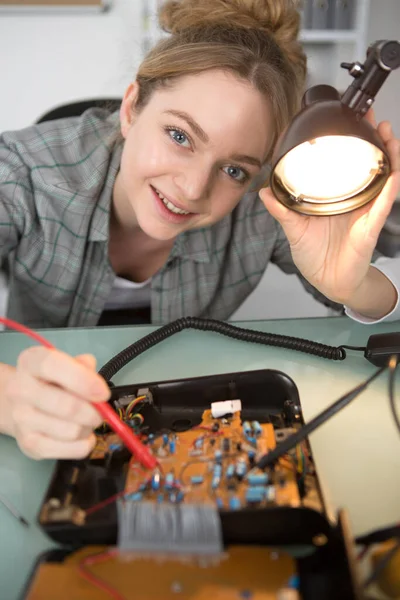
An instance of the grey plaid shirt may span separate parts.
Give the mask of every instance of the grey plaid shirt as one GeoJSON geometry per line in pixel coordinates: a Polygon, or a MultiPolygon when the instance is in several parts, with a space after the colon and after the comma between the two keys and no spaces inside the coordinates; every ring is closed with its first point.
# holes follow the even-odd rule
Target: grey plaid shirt
{"type": "MultiPolygon", "coordinates": [[[[111,291],[115,276],[108,258],[109,216],[113,187],[120,163],[121,145],[114,142],[118,118],[101,109],[91,109],[79,117],[43,123],[17,132],[6,132],[0,138],[0,262],[7,261],[10,275],[9,317],[33,327],[95,326],[111,291]]],[[[214,226],[184,233],[178,237],[166,263],[151,279],[151,314],[153,323],[162,324],[187,315],[224,319],[228,319],[258,284],[270,261],[275,263],[287,273],[299,273],[292,260],[288,244],[281,228],[265,209],[256,192],[244,196],[235,210],[214,226]]],[[[303,284],[316,298],[328,305],[333,305],[302,278],[303,284]]]]}

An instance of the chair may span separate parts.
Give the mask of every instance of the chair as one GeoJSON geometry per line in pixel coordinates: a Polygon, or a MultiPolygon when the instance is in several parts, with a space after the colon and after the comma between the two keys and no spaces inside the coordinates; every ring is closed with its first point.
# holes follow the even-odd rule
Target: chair
{"type": "Polygon", "coordinates": [[[79,116],[88,109],[93,107],[104,108],[113,112],[119,109],[122,99],[120,98],[104,98],[100,99],[90,99],[73,102],[61,105],[50,110],[40,116],[36,122],[36,124],[44,122],[68,117],[79,116]]]}

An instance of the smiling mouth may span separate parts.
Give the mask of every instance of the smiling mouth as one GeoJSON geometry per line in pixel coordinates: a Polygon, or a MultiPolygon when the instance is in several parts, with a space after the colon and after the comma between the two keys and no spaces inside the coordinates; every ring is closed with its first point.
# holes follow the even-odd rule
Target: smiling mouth
{"type": "Polygon", "coordinates": [[[158,196],[164,205],[169,210],[173,213],[179,215],[183,215],[188,216],[186,215],[196,214],[182,209],[173,204],[171,201],[166,198],[155,188],[153,188],[155,192],[158,196]]]}

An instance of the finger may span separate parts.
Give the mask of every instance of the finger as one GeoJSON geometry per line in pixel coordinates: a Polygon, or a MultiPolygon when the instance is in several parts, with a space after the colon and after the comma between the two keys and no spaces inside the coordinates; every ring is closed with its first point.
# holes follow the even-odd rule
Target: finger
{"type": "Polygon", "coordinates": [[[400,141],[394,138],[387,143],[387,148],[390,159],[391,171],[400,171],[400,141]]]}
{"type": "Polygon", "coordinates": [[[398,170],[397,172],[392,173],[379,196],[375,199],[369,212],[368,223],[370,234],[373,238],[376,241],[383,226],[392,208],[400,187],[400,174],[398,170]]]}
{"type": "Polygon", "coordinates": [[[394,135],[392,127],[390,122],[388,121],[384,121],[380,123],[379,124],[377,128],[379,134],[385,144],[386,144],[392,139],[394,139],[394,135]]]}
{"type": "Polygon", "coordinates": [[[374,109],[372,108],[370,108],[367,113],[366,113],[364,118],[375,128],[377,127],[377,124],[375,116],[374,109]]]}
{"type": "Polygon", "coordinates": [[[80,397],[74,395],[57,386],[43,382],[39,380],[27,373],[21,372],[18,377],[13,378],[10,382],[7,388],[7,396],[12,402],[16,409],[20,406],[33,406],[43,413],[53,416],[57,416],[59,419],[94,429],[102,423],[102,419],[94,405],[80,397]]]}
{"type": "Polygon", "coordinates": [[[91,354],[84,354],[82,355],[77,355],[75,358],[76,360],[91,370],[95,372],[96,368],[97,361],[95,356],[91,354]]]}
{"type": "Polygon", "coordinates": [[[19,431],[29,433],[35,432],[43,434],[54,440],[61,441],[77,441],[83,439],[87,439],[92,432],[92,428],[83,426],[76,423],[63,420],[46,414],[29,405],[24,405],[16,410],[13,415],[18,425],[19,431]]]}
{"type": "Polygon", "coordinates": [[[89,369],[78,360],[58,350],[52,350],[42,347],[31,347],[21,353],[18,359],[17,369],[26,371],[32,376],[57,385],[81,397],[94,402],[105,401],[110,397],[110,391],[106,383],[102,377],[93,371],[89,369]]]}
{"type": "Polygon", "coordinates": [[[278,201],[273,194],[271,188],[265,188],[259,191],[260,197],[268,211],[281,225],[291,246],[296,245],[303,235],[304,232],[307,227],[307,219],[302,215],[288,208],[278,201]]]}
{"type": "Polygon", "coordinates": [[[37,433],[31,433],[20,439],[17,437],[18,444],[23,452],[30,457],[37,460],[40,459],[83,459],[91,452],[95,445],[96,439],[93,433],[84,440],[69,442],[55,441],[43,434],[37,433]]]}

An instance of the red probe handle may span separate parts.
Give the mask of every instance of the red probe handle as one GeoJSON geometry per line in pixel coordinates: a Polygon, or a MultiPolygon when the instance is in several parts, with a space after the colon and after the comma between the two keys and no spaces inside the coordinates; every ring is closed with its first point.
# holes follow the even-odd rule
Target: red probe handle
{"type": "Polygon", "coordinates": [[[121,439],[132,453],[142,465],[149,469],[154,469],[157,463],[156,459],[150,452],[146,446],[140,442],[138,438],[128,426],[123,422],[119,418],[113,409],[107,403],[104,402],[100,403],[94,403],[95,407],[104,419],[121,439]]]}
{"type": "MultiPolygon", "coordinates": [[[[144,446],[130,428],[120,420],[115,411],[111,408],[107,402],[93,404],[106,422],[110,425],[111,429],[117,433],[126,446],[142,465],[153,470],[158,462],[145,445],[144,446]]],[[[54,345],[38,333],[19,323],[10,319],[0,317],[0,324],[2,323],[7,327],[20,332],[32,338],[44,346],[50,349],[55,349],[54,345]]]]}

